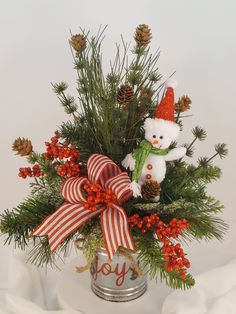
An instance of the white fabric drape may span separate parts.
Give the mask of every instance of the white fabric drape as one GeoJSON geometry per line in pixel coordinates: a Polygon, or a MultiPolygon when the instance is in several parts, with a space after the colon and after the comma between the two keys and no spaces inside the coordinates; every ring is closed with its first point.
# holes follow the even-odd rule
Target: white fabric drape
{"type": "Polygon", "coordinates": [[[236,314],[236,258],[229,263],[223,266],[214,269],[202,274],[195,276],[196,284],[191,290],[184,292],[176,291],[167,296],[163,304],[162,310],[162,314],[236,314]]]}
{"type": "Polygon", "coordinates": [[[0,304],[0,314],[72,314],[81,314],[81,312],[73,310],[55,310],[58,306],[56,298],[56,285],[53,272],[49,272],[45,274],[34,266],[26,262],[26,253],[16,251],[10,260],[7,292],[5,296],[5,304],[0,304]]]}

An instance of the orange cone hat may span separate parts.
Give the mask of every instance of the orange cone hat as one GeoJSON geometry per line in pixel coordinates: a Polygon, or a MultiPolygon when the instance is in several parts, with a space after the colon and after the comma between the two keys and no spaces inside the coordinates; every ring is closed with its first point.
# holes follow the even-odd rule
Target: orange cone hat
{"type": "Polygon", "coordinates": [[[154,114],[154,118],[159,119],[167,120],[173,122],[174,122],[174,91],[173,87],[168,86],[166,90],[165,95],[162,99],[154,114]]]}

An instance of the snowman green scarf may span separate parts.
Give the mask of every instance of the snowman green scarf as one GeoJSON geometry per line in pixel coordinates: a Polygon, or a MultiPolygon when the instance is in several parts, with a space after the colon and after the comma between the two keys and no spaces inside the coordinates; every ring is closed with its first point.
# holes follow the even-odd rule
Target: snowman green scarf
{"type": "Polygon", "coordinates": [[[147,158],[150,153],[153,154],[161,156],[164,156],[168,154],[169,150],[170,149],[166,149],[154,148],[151,143],[146,140],[142,140],[140,144],[140,147],[134,150],[132,154],[132,156],[135,160],[135,168],[132,175],[132,180],[134,181],[138,181],[141,175],[142,170],[144,165],[147,158]]]}

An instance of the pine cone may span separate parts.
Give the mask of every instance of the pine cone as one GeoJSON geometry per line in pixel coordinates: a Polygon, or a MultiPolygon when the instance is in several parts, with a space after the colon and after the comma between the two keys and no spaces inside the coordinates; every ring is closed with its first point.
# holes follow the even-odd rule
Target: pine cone
{"type": "Polygon", "coordinates": [[[144,47],[148,45],[150,42],[152,37],[151,30],[148,26],[149,25],[141,24],[136,28],[136,30],[134,38],[136,42],[137,46],[141,47],[144,46],[144,47]]]}
{"type": "Polygon", "coordinates": [[[141,190],[143,199],[145,200],[149,200],[159,195],[160,195],[161,190],[160,185],[157,181],[147,180],[142,186],[141,190]]]}
{"type": "Polygon", "coordinates": [[[32,142],[29,140],[24,138],[20,138],[19,136],[19,138],[15,140],[12,146],[13,151],[16,151],[18,155],[23,156],[27,156],[31,154],[33,150],[32,142]]]}
{"type": "Polygon", "coordinates": [[[178,113],[188,111],[186,110],[190,109],[190,106],[192,102],[190,98],[186,95],[185,95],[181,97],[175,105],[175,111],[178,112],[178,113]]]}
{"type": "Polygon", "coordinates": [[[127,107],[129,103],[133,97],[134,95],[134,91],[132,87],[126,84],[127,85],[121,85],[118,91],[117,96],[117,102],[121,105],[125,107],[127,107]]]}
{"type": "Polygon", "coordinates": [[[82,50],[83,51],[86,47],[86,37],[82,34],[75,34],[77,35],[73,35],[70,40],[69,39],[70,44],[76,52],[76,56],[78,57],[82,50]]]}

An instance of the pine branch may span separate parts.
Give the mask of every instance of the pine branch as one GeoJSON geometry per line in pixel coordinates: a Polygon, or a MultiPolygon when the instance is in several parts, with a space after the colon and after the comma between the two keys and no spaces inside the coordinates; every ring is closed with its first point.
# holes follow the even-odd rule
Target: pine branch
{"type": "Polygon", "coordinates": [[[52,84],[54,93],[59,96],[60,95],[68,88],[68,84],[67,83],[62,81],[63,82],[52,84]]]}
{"type": "Polygon", "coordinates": [[[204,239],[209,240],[215,238],[218,240],[221,240],[225,234],[229,226],[221,219],[215,216],[222,212],[223,207],[217,199],[216,201],[214,197],[206,196],[204,199],[196,201],[195,203],[188,203],[188,207],[187,205],[182,211],[181,208],[176,209],[173,216],[180,219],[185,218],[189,222],[190,226],[186,231],[186,235],[190,236],[189,240],[190,239],[204,239]]]}
{"type": "MultiPolygon", "coordinates": [[[[207,136],[206,131],[202,128],[198,126],[195,126],[197,127],[193,128],[192,132],[196,139],[200,140],[198,141],[203,141],[205,140],[207,136]]],[[[194,140],[195,142],[195,139],[194,140]]]]}
{"type": "Polygon", "coordinates": [[[19,247],[23,249],[27,246],[30,240],[30,234],[43,220],[48,215],[53,213],[58,206],[64,201],[62,200],[58,200],[54,195],[50,195],[42,193],[36,196],[32,196],[27,198],[24,202],[10,212],[9,210],[5,210],[1,215],[0,226],[1,233],[6,234],[5,244],[15,243],[15,246],[19,247]]]}
{"type": "Polygon", "coordinates": [[[194,150],[194,146],[193,148],[194,143],[198,140],[200,141],[204,141],[205,140],[207,135],[205,130],[202,128],[198,126],[197,126],[191,130],[194,136],[194,138],[190,144],[185,144],[184,147],[186,147],[187,151],[186,152],[186,156],[191,157],[193,156],[194,150]]]}
{"type": "Polygon", "coordinates": [[[43,152],[42,154],[41,154],[34,152],[32,154],[28,156],[27,161],[31,164],[39,163],[40,168],[44,173],[44,180],[52,184],[54,183],[54,179],[56,181],[58,181],[58,175],[54,167],[52,167],[51,161],[46,158],[43,152]]]}
{"type": "MultiPolygon", "coordinates": [[[[188,165],[184,162],[182,160],[168,163],[166,177],[162,184],[162,202],[170,202],[177,199],[181,197],[187,197],[185,192],[191,197],[197,197],[197,195],[201,196],[201,191],[204,192],[206,184],[218,179],[221,175],[221,171],[220,168],[211,165],[212,160],[219,155],[222,159],[227,155],[228,151],[225,144],[218,144],[215,148],[216,152],[213,156],[209,158],[205,157],[198,160],[198,168],[192,165],[188,165]],[[197,193],[200,192],[200,194],[197,193]]],[[[189,197],[185,199],[190,200],[189,197]]]]}
{"type": "MultiPolygon", "coordinates": [[[[133,101],[130,102],[128,108],[128,113],[126,126],[125,139],[134,139],[141,138],[140,130],[144,120],[143,117],[141,120],[138,114],[138,102],[137,100],[138,94],[142,88],[151,91],[153,97],[154,92],[153,88],[157,81],[161,78],[157,64],[160,54],[159,50],[153,55],[149,54],[149,48],[141,47],[135,47],[134,51],[135,57],[131,62],[130,66],[127,72],[127,81],[131,84],[134,89],[136,98],[134,97],[133,101]]],[[[136,147],[138,140],[130,141],[125,144],[125,154],[132,151],[136,147]]],[[[153,105],[152,96],[149,100],[149,102],[147,98],[145,105],[148,113],[153,105]]]]}
{"type": "Polygon", "coordinates": [[[75,113],[77,112],[77,105],[76,105],[74,97],[70,96],[65,94],[65,91],[68,87],[67,83],[63,82],[59,82],[61,83],[54,83],[56,84],[51,83],[52,87],[53,85],[53,90],[54,92],[57,96],[60,101],[62,106],[63,106],[65,111],[67,114],[71,114],[74,118],[76,121],[77,117],[75,113]]]}
{"type": "Polygon", "coordinates": [[[160,280],[165,282],[168,286],[174,289],[181,289],[185,290],[189,289],[194,286],[195,282],[194,278],[189,274],[186,275],[186,279],[184,280],[181,279],[179,273],[175,271],[172,272],[167,274],[167,272],[162,269],[160,271],[160,280]]]}
{"type": "Polygon", "coordinates": [[[61,188],[63,184],[64,180],[61,177],[57,176],[58,177],[54,178],[53,182],[45,180],[45,178],[44,177],[34,178],[34,182],[30,182],[30,186],[32,189],[30,193],[36,197],[40,197],[42,196],[42,194],[45,199],[49,199],[53,198],[53,202],[56,204],[60,204],[62,200],[61,192],[61,188]]]}
{"type": "Polygon", "coordinates": [[[52,266],[56,266],[56,255],[51,252],[47,237],[38,237],[33,239],[34,242],[33,247],[29,252],[28,259],[31,263],[38,267],[49,266],[54,267],[52,266]]]}
{"type": "Polygon", "coordinates": [[[220,144],[216,144],[215,147],[216,154],[215,154],[210,158],[208,159],[208,163],[217,156],[218,156],[218,154],[221,159],[225,158],[228,154],[228,150],[226,146],[226,144],[222,143],[218,143],[220,144]]]}

